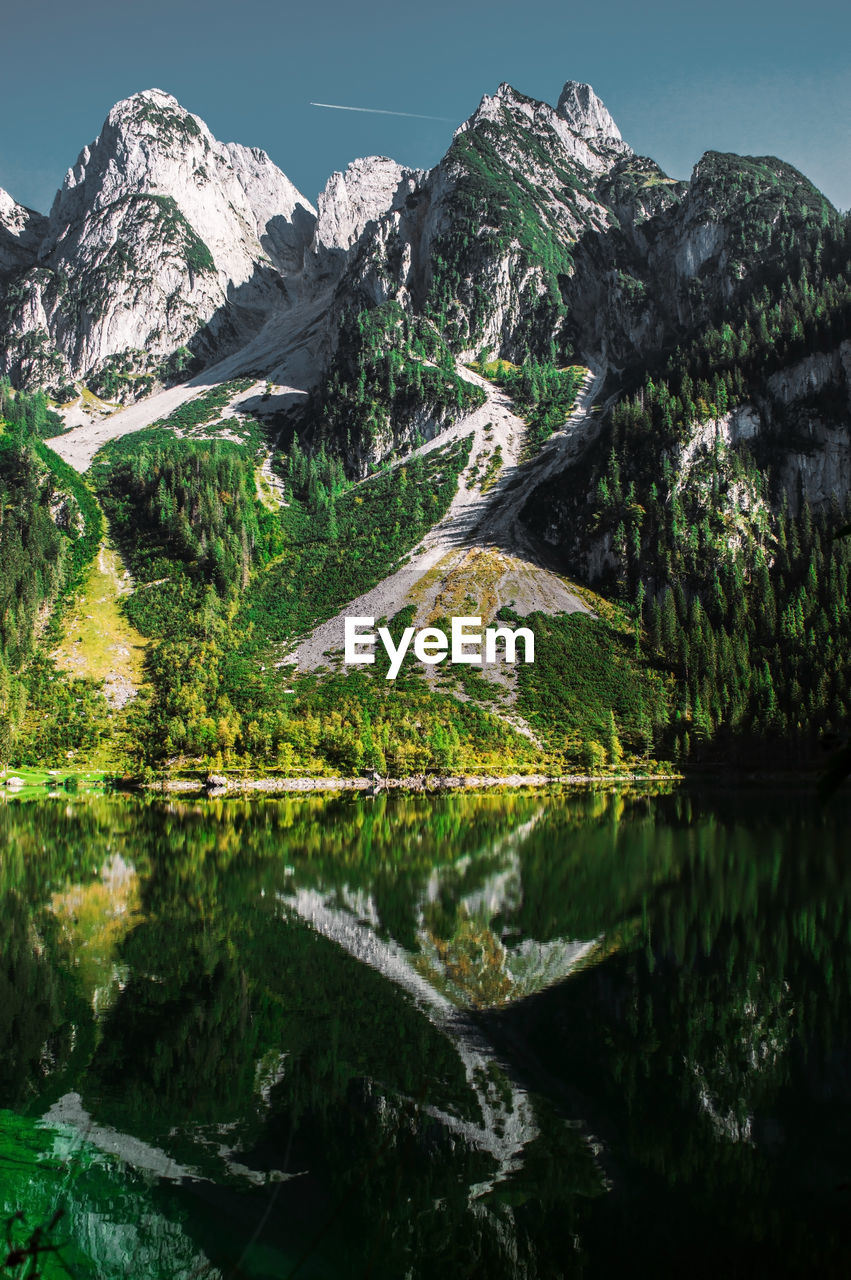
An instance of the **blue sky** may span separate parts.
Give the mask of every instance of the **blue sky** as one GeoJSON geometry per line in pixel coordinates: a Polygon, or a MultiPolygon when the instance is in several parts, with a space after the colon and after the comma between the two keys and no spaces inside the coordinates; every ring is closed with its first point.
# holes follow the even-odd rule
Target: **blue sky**
{"type": "Polygon", "coordinates": [[[799,167],[842,209],[851,207],[851,5],[817,0],[792,5],[784,0],[704,0],[699,4],[610,0],[600,8],[571,0],[491,0],[490,4],[373,0],[361,5],[333,0],[296,4],[259,0],[149,0],[134,5],[91,0],[60,5],[54,0],[33,0],[5,10],[0,88],[0,182],[16,199],[44,211],[82,146],[95,137],[112,103],[138,90],[156,86],[174,94],[185,107],[203,117],[218,138],[262,147],[313,202],[329,174],[360,154],[387,154],[406,164],[427,167],[441,157],[451,140],[452,123],[322,110],[308,103],[322,101],[444,116],[459,123],[504,79],[531,96],[554,102],[566,78],[593,83],[635,150],[655,158],[672,176],[685,177],[705,149],[779,155],[799,167]]]}

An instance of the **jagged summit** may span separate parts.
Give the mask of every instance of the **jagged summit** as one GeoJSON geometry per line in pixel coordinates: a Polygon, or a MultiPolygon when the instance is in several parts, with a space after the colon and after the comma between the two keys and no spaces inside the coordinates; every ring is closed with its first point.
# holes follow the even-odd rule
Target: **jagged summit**
{"type": "Polygon", "coordinates": [[[249,336],[286,295],[284,280],[301,272],[317,216],[310,203],[261,149],[217,141],[204,123],[164,90],[153,88],[132,95],[113,105],[97,138],[81,151],[54,200],[48,223],[38,222],[38,241],[27,262],[27,244],[0,233],[0,255],[26,271],[37,255],[37,269],[26,273],[16,285],[20,302],[9,327],[12,340],[0,357],[0,367],[22,380],[58,383],[85,374],[125,352],[152,366],[202,334],[217,351],[249,336]]]}
{"type": "Polygon", "coordinates": [[[532,121],[537,110],[543,109],[553,111],[545,105],[522,94],[506,82],[502,82],[493,95],[485,94],[475,112],[455,130],[455,137],[486,121],[498,122],[503,111],[518,112],[532,121]]]}
{"type": "MultiPolygon", "coordinates": [[[[190,114],[180,103],[175,96],[157,87],[151,87],[129,95],[115,103],[108,114],[107,121],[114,123],[122,119],[131,119],[142,111],[146,104],[152,103],[164,110],[171,110],[181,115],[190,114]]],[[[199,117],[195,117],[199,124],[203,124],[199,117]]]]}
{"type": "Polygon", "coordinates": [[[567,121],[573,131],[594,145],[621,149],[626,151],[631,150],[623,140],[619,129],[607,108],[589,84],[568,80],[564,85],[556,107],[557,114],[567,121]]]}
{"type": "Polygon", "coordinates": [[[421,171],[411,170],[384,156],[370,156],[353,160],[343,172],[333,172],[318,200],[318,218],[313,246],[316,251],[346,251],[354,245],[368,224],[395,208],[414,188],[424,175],[421,171]]]}
{"type": "Polygon", "coordinates": [[[68,172],[51,211],[51,230],[58,238],[82,211],[89,214],[110,206],[130,193],[172,196],[219,262],[212,242],[221,237],[220,216],[228,206],[259,236],[263,236],[272,217],[291,219],[298,206],[308,217],[316,216],[313,207],[263,151],[233,143],[218,143],[202,120],[182,107],[173,96],[157,88],[137,93],[113,105],[98,137],[80,153],[76,163],[68,172]]]}
{"type": "Polygon", "coordinates": [[[473,115],[456,130],[456,136],[489,122],[499,124],[507,115],[535,132],[550,131],[557,135],[569,157],[594,174],[602,173],[623,157],[632,153],[607,109],[588,84],[567,80],[556,108],[521,93],[506,82],[502,82],[493,95],[485,95],[473,115]]]}
{"type": "Polygon", "coordinates": [[[20,204],[4,189],[0,187],[0,225],[7,229],[20,234],[33,218],[38,218],[42,216],[20,204]]]}
{"type": "Polygon", "coordinates": [[[111,115],[136,104],[148,101],[157,101],[166,103],[181,112],[185,110],[174,96],[156,86],[132,94],[116,103],[112,109],[111,115]]]}
{"type": "Polygon", "coordinates": [[[427,172],[407,168],[384,156],[367,156],[332,174],[314,209],[261,149],[217,141],[204,123],[161,88],[145,89],[114,104],[101,130],[69,170],[48,221],[0,193],[0,294],[4,303],[0,366],[17,384],[66,389],[70,379],[113,388],[120,371],[125,400],[187,368],[185,345],[207,365],[238,353],[248,369],[282,371],[290,354],[306,387],[320,379],[335,353],[344,315],[387,301],[436,325],[457,356],[467,360],[486,348],[518,363],[528,354],[571,349],[621,369],[663,343],[669,330],[694,324],[697,292],[687,284],[700,271],[720,299],[733,297],[744,265],[731,254],[743,217],[730,194],[766,190],[766,226],[790,191],[802,211],[818,208],[818,193],[780,163],[704,156],[690,184],[673,182],[653,162],[634,155],[591,85],[568,79],[554,107],[501,82],[459,129],[445,155],[427,172]],[[748,181],[727,182],[728,167],[748,181]]]}

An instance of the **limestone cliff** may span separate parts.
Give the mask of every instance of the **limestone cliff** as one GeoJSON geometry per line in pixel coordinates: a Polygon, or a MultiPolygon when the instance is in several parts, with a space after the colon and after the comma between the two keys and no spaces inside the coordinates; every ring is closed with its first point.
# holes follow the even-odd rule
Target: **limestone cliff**
{"type": "Polygon", "coordinates": [[[4,190],[0,187],[0,277],[32,265],[47,226],[47,221],[44,216],[19,204],[4,190]]]}
{"type": "Polygon", "coordinates": [[[36,262],[15,281],[7,303],[7,341],[2,368],[23,380],[53,382],[86,374],[117,352],[143,351],[156,359],[198,339],[207,327],[206,347],[248,336],[286,291],[286,276],[300,271],[315,222],[315,210],[261,150],[217,142],[203,123],[160,90],[147,90],[115,105],[98,138],[81,152],[56,197],[46,227],[42,222],[36,262]]]}

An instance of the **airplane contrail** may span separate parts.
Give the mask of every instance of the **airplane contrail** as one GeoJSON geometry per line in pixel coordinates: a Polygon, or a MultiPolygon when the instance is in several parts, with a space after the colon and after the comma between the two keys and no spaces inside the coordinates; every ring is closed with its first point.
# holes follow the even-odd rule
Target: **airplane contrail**
{"type": "Polygon", "coordinates": [[[397,116],[453,123],[452,118],[382,109],[368,108],[318,102],[310,102],[310,106],[347,111],[397,116]]]}

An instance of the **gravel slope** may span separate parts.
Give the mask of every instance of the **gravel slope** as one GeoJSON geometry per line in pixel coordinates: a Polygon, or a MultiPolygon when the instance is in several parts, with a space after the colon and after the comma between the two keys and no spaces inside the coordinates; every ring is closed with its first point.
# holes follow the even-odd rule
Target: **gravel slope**
{"type": "Polygon", "coordinates": [[[458,374],[484,388],[488,399],[482,407],[460,419],[448,430],[418,450],[423,455],[456,439],[472,436],[471,463],[460,479],[459,488],[445,516],[429,533],[405,566],[347,605],[335,617],[320,625],[284,656],[282,664],[296,662],[300,671],[308,671],[327,662],[327,654],[343,648],[345,616],[391,617],[407,604],[417,603],[417,625],[425,625],[431,615],[449,612],[441,604],[442,589],[453,576],[461,580],[452,593],[463,598],[465,584],[475,596],[484,566],[471,552],[491,552],[490,574],[498,579],[494,587],[498,605],[512,602],[518,613],[526,614],[538,609],[549,612],[589,611],[559,576],[540,565],[536,551],[520,525],[519,514],[535,487],[558,470],[597,432],[599,417],[593,411],[594,399],[602,386],[603,375],[587,375],[574,409],[561,430],[553,435],[535,458],[521,465],[519,460],[526,429],[504,392],[461,365],[458,374]],[[494,486],[482,494],[480,475],[473,474],[477,456],[500,446],[504,465],[494,486]]]}

